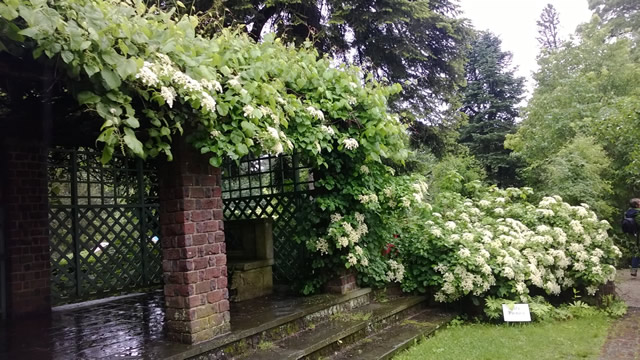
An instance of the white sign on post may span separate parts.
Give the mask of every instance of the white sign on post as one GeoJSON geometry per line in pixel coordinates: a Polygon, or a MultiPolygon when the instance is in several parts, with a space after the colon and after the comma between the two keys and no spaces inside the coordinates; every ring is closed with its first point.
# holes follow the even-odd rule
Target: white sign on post
{"type": "Polygon", "coordinates": [[[530,312],[528,304],[502,304],[503,311],[504,321],[509,322],[530,322],[531,320],[530,312]]]}

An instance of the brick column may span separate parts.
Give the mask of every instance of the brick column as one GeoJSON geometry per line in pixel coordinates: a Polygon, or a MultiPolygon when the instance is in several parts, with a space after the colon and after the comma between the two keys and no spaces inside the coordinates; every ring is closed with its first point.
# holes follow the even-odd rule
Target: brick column
{"type": "Polygon", "coordinates": [[[210,166],[207,158],[198,154],[189,146],[175,141],[175,159],[162,167],[160,183],[160,218],[162,235],[164,284],[167,326],[169,338],[176,341],[192,344],[204,341],[228,331],[230,318],[228,297],[226,257],[222,217],[221,178],[220,169],[210,166]]]}
{"type": "Polygon", "coordinates": [[[48,227],[47,149],[43,144],[26,141],[6,140],[0,149],[3,158],[2,185],[4,214],[8,280],[7,287],[7,296],[8,314],[10,318],[19,318],[27,315],[46,314],[51,312],[50,293],[50,261],[48,227]]]}
{"type": "Polygon", "coordinates": [[[325,291],[330,293],[345,294],[353,290],[357,289],[357,277],[355,271],[351,270],[344,270],[339,272],[336,277],[328,281],[325,285],[325,291]]]}

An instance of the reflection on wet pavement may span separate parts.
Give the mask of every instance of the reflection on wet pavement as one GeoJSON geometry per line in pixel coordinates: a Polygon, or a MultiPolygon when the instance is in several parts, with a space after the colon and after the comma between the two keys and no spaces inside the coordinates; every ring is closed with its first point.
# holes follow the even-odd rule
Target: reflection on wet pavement
{"type": "MultiPolygon", "coordinates": [[[[44,360],[117,358],[135,359],[140,358],[159,359],[176,355],[186,351],[193,350],[193,346],[169,342],[165,339],[164,326],[165,317],[164,308],[164,300],[161,290],[151,293],[65,310],[55,310],[49,318],[21,321],[0,325],[0,359],[33,359],[44,360]]],[[[290,316],[299,316],[313,308],[322,307],[339,296],[326,294],[307,297],[301,297],[282,295],[273,295],[231,304],[231,333],[225,336],[245,336],[248,330],[290,316]]]]}
{"type": "Polygon", "coordinates": [[[154,292],[144,295],[120,299],[114,301],[70,310],[54,311],[50,318],[24,320],[0,325],[0,359],[90,359],[121,356],[125,354],[138,357],[145,344],[163,339],[164,312],[162,292],[154,292]]]}

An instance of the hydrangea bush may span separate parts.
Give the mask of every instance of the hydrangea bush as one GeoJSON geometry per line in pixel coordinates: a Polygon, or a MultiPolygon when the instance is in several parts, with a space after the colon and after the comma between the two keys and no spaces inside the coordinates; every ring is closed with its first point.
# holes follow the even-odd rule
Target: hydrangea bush
{"type": "Polygon", "coordinates": [[[622,255],[607,233],[611,225],[605,220],[600,220],[587,204],[572,206],[557,196],[544,198],[536,203],[530,202],[534,191],[529,188],[515,188],[501,189],[484,186],[477,181],[465,185],[473,196],[467,198],[458,193],[446,191],[429,200],[425,178],[414,176],[389,177],[379,191],[364,193],[358,196],[363,212],[352,215],[335,214],[325,236],[307,244],[320,258],[337,254],[345,266],[357,268],[363,282],[374,285],[396,282],[406,291],[435,289],[435,300],[442,302],[452,302],[467,296],[493,296],[527,302],[535,295],[542,294],[553,296],[569,289],[579,289],[593,295],[601,285],[615,277],[615,260],[622,255]]]}

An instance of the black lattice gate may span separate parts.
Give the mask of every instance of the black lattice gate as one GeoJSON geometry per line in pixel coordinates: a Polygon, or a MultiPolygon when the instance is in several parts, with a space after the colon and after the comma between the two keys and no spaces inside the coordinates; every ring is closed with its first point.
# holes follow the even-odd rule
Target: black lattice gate
{"type": "Polygon", "coordinates": [[[222,193],[224,205],[224,220],[230,220],[260,218],[273,218],[274,265],[273,272],[275,283],[288,284],[294,281],[302,263],[305,259],[305,247],[294,240],[294,233],[300,230],[304,209],[309,207],[314,190],[313,185],[314,181],[311,169],[303,164],[296,155],[292,156],[265,156],[244,158],[238,163],[230,161],[224,163],[222,175],[222,193]]]}
{"type": "Polygon", "coordinates": [[[159,237],[157,186],[157,176],[154,169],[140,161],[117,156],[105,167],[100,162],[100,153],[91,149],[53,149],[49,155],[49,208],[52,300],[56,304],[101,297],[111,294],[135,290],[159,284],[162,280],[161,253],[159,237]]]}

